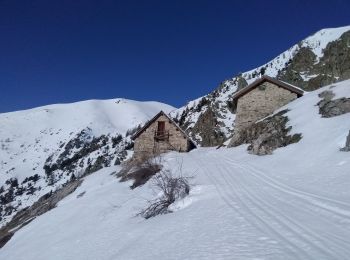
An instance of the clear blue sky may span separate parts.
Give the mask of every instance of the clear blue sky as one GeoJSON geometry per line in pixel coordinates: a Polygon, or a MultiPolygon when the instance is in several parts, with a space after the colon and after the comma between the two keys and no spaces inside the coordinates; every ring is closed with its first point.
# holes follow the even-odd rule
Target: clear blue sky
{"type": "Polygon", "coordinates": [[[176,106],[180,106],[193,99],[210,92],[223,80],[264,63],[300,40],[320,29],[328,27],[338,27],[350,24],[350,1],[335,0],[331,1],[217,1],[103,1],[79,0],[47,1],[26,1],[0,0],[0,113],[55,103],[64,103],[90,99],[106,99],[118,97],[140,100],[157,100],[176,106]]]}

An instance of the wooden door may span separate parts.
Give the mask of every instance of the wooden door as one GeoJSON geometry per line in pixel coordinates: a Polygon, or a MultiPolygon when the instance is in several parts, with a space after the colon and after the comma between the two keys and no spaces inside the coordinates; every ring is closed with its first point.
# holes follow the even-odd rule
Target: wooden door
{"type": "Polygon", "coordinates": [[[158,128],[157,130],[158,134],[163,135],[165,132],[165,121],[158,121],[158,128]]]}

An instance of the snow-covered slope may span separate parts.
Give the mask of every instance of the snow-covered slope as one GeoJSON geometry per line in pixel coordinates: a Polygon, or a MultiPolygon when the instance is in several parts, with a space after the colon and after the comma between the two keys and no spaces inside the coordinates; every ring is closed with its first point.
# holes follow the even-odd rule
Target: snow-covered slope
{"type": "Polygon", "coordinates": [[[232,95],[239,89],[256,80],[263,73],[266,75],[277,78],[307,90],[313,90],[337,81],[350,78],[350,26],[343,27],[323,29],[308,37],[279,55],[270,61],[258,67],[240,74],[230,79],[223,81],[218,88],[211,93],[205,96],[192,101],[177,110],[173,111],[172,115],[176,117],[182,127],[186,129],[195,140],[204,146],[214,146],[220,144],[232,134],[234,127],[235,109],[231,99],[232,95]]]}
{"type": "MultiPolygon", "coordinates": [[[[51,156],[51,163],[55,162],[56,157],[63,158],[62,154],[70,158],[74,155],[74,151],[80,151],[79,146],[92,143],[97,147],[93,140],[109,143],[114,138],[121,136],[120,140],[125,138],[127,131],[148,120],[161,110],[169,112],[175,108],[168,105],[156,102],[140,102],[123,99],[113,99],[109,100],[92,100],[68,104],[51,105],[28,110],[0,114],[0,203],[0,226],[7,221],[20,209],[30,205],[45,193],[55,189],[68,180],[72,176],[67,171],[63,174],[53,177],[50,171],[45,172],[43,168],[47,159],[51,156]],[[69,140],[77,140],[82,141],[73,143],[69,140]],[[69,150],[64,148],[71,144],[69,150]],[[104,135],[108,137],[98,139],[104,135]],[[48,177],[52,179],[48,184],[48,177]],[[10,188],[13,188],[13,193],[10,188]]],[[[92,166],[101,151],[97,148],[94,154],[89,154],[93,148],[80,159],[81,172],[87,167],[88,161],[92,166]]],[[[120,142],[113,146],[111,144],[110,155],[122,148],[120,142]]],[[[71,172],[77,174],[76,170],[71,172]]]]}
{"type": "Polygon", "coordinates": [[[350,254],[350,189],[350,153],[338,151],[343,146],[350,127],[350,113],[331,118],[322,118],[316,105],[320,101],[319,92],[330,89],[336,94],[335,98],[350,97],[350,79],[312,92],[282,108],[291,110],[286,114],[293,132],[302,134],[302,139],[298,143],[277,149],[272,156],[257,156],[248,154],[244,145],[234,148],[200,148],[188,153],[170,153],[163,157],[165,168],[176,172],[180,166],[183,175],[194,176],[192,181],[194,185],[189,196],[173,205],[175,212],[146,220],[136,215],[154,196],[149,183],[134,190],[129,189],[128,184],[121,183],[109,173],[119,169],[119,166],[111,166],[89,176],[75,192],[61,202],[58,207],[39,217],[17,232],[11,240],[0,251],[0,259],[22,260],[111,259],[292,259],[348,259],[350,254]]]}

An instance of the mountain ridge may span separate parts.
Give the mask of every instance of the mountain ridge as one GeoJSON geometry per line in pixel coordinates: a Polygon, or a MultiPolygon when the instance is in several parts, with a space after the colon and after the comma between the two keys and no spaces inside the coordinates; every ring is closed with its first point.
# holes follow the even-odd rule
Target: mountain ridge
{"type": "Polygon", "coordinates": [[[263,74],[279,79],[306,90],[314,90],[326,85],[350,78],[350,25],[336,28],[321,29],[288,49],[266,63],[253,69],[249,70],[222,82],[210,93],[194,100],[177,110],[172,112],[172,116],[176,118],[177,122],[186,130],[193,139],[203,146],[212,146],[219,145],[231,136],[234,128],[235,106],[230,99],[235,92],[246,86],[263,74]]]}

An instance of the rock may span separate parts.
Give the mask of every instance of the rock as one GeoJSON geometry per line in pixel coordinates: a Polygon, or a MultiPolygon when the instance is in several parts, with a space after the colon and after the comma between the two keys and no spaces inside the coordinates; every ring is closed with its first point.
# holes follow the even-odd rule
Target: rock
{"type": "Polygon", "coordinates": [[[264,155],[271,154],[276,149],[280,147],[284,147],[290,144],[298,142],[301,138],[301,134],[287,135],[293,127],[287,127],[288,117],[283,115],[288,112],[288,110],[284,110],[276,114],[254,124],[243,130],[238,133],[235,133],[233,138],[230,143],[229,147],[237,146],[243,144],[249,144],[248,149],[249,153],[259,155],[264,155]]]}
{"type": "Polygon", "coordinates": [[[240,75],[241,76],[238,76],[236,77],[237,81],[237,91],[241,90],[242,89],[248,85],[247,81],[240,75]]]}
{"type": "Polygon", "coordinates": [[[309,48],[301,47],[296,54],[290,61],[286,63],[286,67],[279,72],[277,78],[298,86],[308,91],[312,91],[333,83],[350,78],[350,31],[343,34],[337,41],[330,42],[323,51],[323,55],[318,62],[314,53],[309,48]],[[305,80],[302,76],[306,77],[310,75],[318,75],[316,76],[305,80]]]}
{"type": "Polygon", "coordinates": [[[326,91],[321,92],[318,96],[323,99],[327,101],[328,101],[332,100],[335,95],[332,91],[328,90],[324,90],[326,91]]]}
{"type": "Polygon", "coordinates": [[[319,97],[324,98],[319,102],[317,104],[319,107],[319,113],[323,116],[321,117],[328,118],[338,116],[350,112],[350,98],[341,98],[333,100],[334,94],[332,91],[327,90],[319,94],[319,97]]]}
{"type": "Polygon", "coordinates": [[[344,147],[339,150],[343,151],[348,152],[350,151],[350,132],[349,130],[349,134],[348,134],[346,142],[345,147],[344,147]]]}
{"type": "Polygon", "coordinates": [[[211,108],[208,108],[204,113],[200,115],[197,122],[194,127],[193,126],[192,132],[197,133],[201,133],[202,141],[201,140],[201,145],[205,147],[208,146],[215,146],[220,144],[224,141],[225,137],[219,130],[218,132],[218,124],[217,117],[211,108]]]}
{"type": "Polygon", "coordinates": [[[312,52],[311,48],[303,47],[299,49],[299,50],[293,58],[293,59],[288,60],[290,61],[286,63],[286,68],[282,71],[279,73],[278,78],[285,81],[298,86],[303,86],[303,88],[306,84],[300,74],[302,72],[306,72],[309,74],[312,70],[316,60],[316,55],[312,52]]]}

